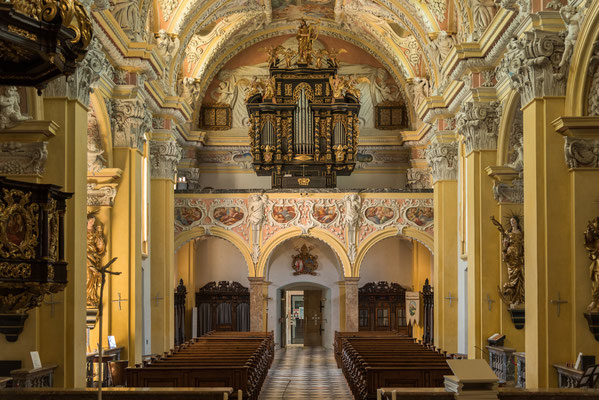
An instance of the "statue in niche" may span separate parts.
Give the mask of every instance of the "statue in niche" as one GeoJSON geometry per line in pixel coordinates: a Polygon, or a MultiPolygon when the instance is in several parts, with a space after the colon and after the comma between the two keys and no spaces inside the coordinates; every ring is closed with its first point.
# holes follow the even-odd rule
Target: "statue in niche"
{"type": "Polygon", "coordinates": [[[32,119],[32,116],[23,115],[21,114],[20,105],[20,96],[17,90],[16,86],[7,86],[4,90],[4,94],[0,96],[0,129],[7,129],[15,126],[20,122],[32,119]]]}
{"type": "Polygon", "coordinates": [[[298,44],[298,63],[305,64],[310,64],[312,60],[312,52],[313,42],[317,39],[319,31],[318,30],[318,25],[308,25],[304,19],[300,19],[300,23],[296,37],[298,44]]]}
{"type": "Polygon", "coordinates": [[[588,252],[591,262],[589,270],[590,270],[590,276],[592,287],[592,300],[587,309],[590,312],[599,312],[599,217],[595,217],[595,219],[589,222],[584,233],[584,241],[585,247],[588,252]]]}
{"type": "Polygon", "coordinates": [[[500,296],[504,302],[512,308],[523,305],[525,298],[524,275],[524,235],[519,223],[520,217],[513,215],[509,219],[509,228],[504,228],[501,223],[491,216],[491,220],[501,234],[502,238],[502,259],[507,266],[508,272],[508,280],[499,291],[500,296]]]}
{"type": "Polygon", "coordinates": [[[87,307],[98,308],[100,301],[100,295],[99,291],[101,282],[101,275],[99,271],[102,266],[102,259],[106,253],[106,244],[103,229],[103,225],[97,221],[95,212],[91,212],[87,218],[87,307]]]}

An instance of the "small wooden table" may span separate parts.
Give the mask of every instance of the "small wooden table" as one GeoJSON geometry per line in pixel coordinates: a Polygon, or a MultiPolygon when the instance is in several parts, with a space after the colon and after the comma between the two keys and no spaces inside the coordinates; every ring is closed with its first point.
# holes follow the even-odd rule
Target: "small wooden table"
{"type": "Polygon", "coordinates": [[[552,366],[556,369],[558,376],[558,388],[576,388],[579,381],[583,374],[583,371],[574,368],[565,364],[555,364],[552,366]]]}

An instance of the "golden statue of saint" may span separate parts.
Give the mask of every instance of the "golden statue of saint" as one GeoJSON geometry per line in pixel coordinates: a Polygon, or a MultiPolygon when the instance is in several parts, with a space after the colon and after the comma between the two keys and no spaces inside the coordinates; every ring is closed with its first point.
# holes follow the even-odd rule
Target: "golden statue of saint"
{"type": "Polygon", "coordinates": [[[318,25],[308,25],[304,19],[300,19],[300,23],[296,37],[298,42],[298,64],[310,64],[312,60],[312,52],[313,42],[318,36],[318,25]]]}
{"type": "Polygon", "coordinates": [[[103,232],[103,228],[101,224],[96,224],[96,218],[94,214],[88,215],[87,234],[87,306],[94,307],[98,307],[100,300],[99,291],[101,280],[101,275],[96,268],[102,267],[102,259],[106,252],[106,246],[103,232]]]}
{"type": "Polygon", "coordinates": [[[590,265],[590,276],[592,287],[592,300],[587,309],[588,311],[595,312],[599,312],[599,217],[596,217],[594,220],[590,221],[584,233],[585,248],[588,251],[589,257],[592,261],[590,265]]]}
{"type": "Polygon", "coordinates": [[[524,235],[516,216],[512,216],[509,221],[510,225],[507,231],[493,216],[491,219],[493,223],[501,233],[502,239],[502,259],[507,266],[508,272],[508,279],[500,291],[500,295],[504,302],[512,306],[516,306],[523,305],[525,300],[524,279],[524,235]]]}

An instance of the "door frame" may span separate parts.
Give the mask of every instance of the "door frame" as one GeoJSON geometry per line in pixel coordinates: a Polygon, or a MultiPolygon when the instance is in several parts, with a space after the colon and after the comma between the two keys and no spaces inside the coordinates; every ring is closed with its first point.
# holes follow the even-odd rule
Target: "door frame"
{"type": "MultiPolygon", "coordinates": [[[[285,320],[286,336],[285,347],[303,347],[305,344],[292,344],[291,341],[291,296],[296,295],[304,295],[304,290],[285,290],[285,310],[284,308],[285,316],[285,320]]],[[[305,318],[305,312],[304,314],[304,320],[305,318]]]]}

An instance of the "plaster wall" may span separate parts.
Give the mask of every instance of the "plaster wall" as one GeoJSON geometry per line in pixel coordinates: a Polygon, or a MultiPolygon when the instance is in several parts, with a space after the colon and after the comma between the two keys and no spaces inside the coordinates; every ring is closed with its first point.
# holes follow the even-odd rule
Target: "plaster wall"
{"type": "Polygon", "coordinates": [[[234,245],[224,239],[212,237],[198,239],[195,243],[194,278],[195,286],[193,293],[197,292],[204,285],[212,281],[236,281],[249,288],[248,273],[248,269],[244,258],[234,245]]]}
{"type": "Polygon", "coordinates": [[[392,237],[383,240],[375,244],[366,254],[361,264],[359,286],[360,287],[369,282],[378,281],[384,281],[397,283],[406,288],[410,288],[413,284],[413,271],[412,258],[413,246],[411,242],[400,237],[392,237]]]}
{"type": "Polygon", "coordinates": [[[268,289],[268,320],[267,330],[275,330],[275,344],[280,347],[281,339],[281,329],[278,320],[281,315],[281,298],[282,290],[308,290],[321,289],[324,298],[323,321],[323,336],[322,345],[327,348],[333,348],[334,331],[340,329],[340,299],[338,282],[343,280],[343,276],[340,263],[335,254],[327,245],[315,239],[296,237],[283,243],[273,251],[269,262],[265,280],[269,282],[268,289]],[[304,244],[315,247],[310,253],[318,256],[318,266],[317,275],[302,275],[294,276],[292,266],[292,255],[297,254],[295,247],[300,247],[304,244]]]}

